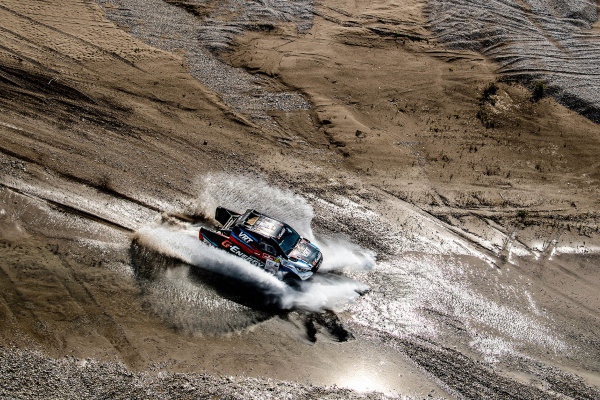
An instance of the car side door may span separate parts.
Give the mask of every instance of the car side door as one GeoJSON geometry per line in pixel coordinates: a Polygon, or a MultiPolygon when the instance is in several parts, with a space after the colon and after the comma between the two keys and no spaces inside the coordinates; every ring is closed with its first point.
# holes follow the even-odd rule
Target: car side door
{"type": "Polygon", "coordinates": [[[244,253],[252,255],[257,248],[256,236],[238,226],[234,226],[231,231],[231,239],[241,248],[244,253]]]}

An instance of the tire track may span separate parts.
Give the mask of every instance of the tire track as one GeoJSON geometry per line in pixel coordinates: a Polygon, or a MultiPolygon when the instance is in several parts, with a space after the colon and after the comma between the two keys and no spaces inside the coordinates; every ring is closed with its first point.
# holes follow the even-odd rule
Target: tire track
{"type": "Polygon", "coordinates": [[[96,298],[89,284],[79,278],[77,269],[82,267],[76,264],[72,266],[69,257],[51,246],[44,248],[31,243],[15,244],[7,244],[15,257],[15,261],[0,267],[0,287],[2,291],[0,304],[7,312],[0,312],[7,315],[7,327],[32,335],[35,340],[47,347],[55,349],[64,349],[67,340],[62,333],[60,326],[66,323],[80,335],[85,335],[93,332],[107,340],[129,365],[136,365],[141,361],[141,357],[129,340],[123,328],[96,298]],[[42,264],[29,264],[28,258],[30,254],[38,255],[49,261],[42,264]],[[56,303],[76,303],[78,307],[64,308],[56,303]],[[41,276],[47,277],[43,286],[39,284],[41,276]],[[29,290],[35,286],[36,290],[29,290]]]}
{"type": "Polygon", "coordinates": [[[144,72],[141,68],[137,67],[134,63],[124,58],[113,52],[109,51],[102,47],[79,37],[63,31],[57,28],[39,21],[33,18],[18,12],[0,4],[0,9],[17,17],[33,24],[38,25],[73,40],[90,47],[119,61],[139,71],[144,72]]]}
{"type": "MultiPolygon", "coordinates": [[[[62,59],[68,60],[68,62],[74,63],[86,70],[88,70],[86,64],[81,61],[74,58],[67,54],[58,51],[48,46],[39,44],[35,44],[26,37],[10,29],[0,26],[0,32],[4,33],[6,38],[19,42],[17,48],[20,49],[24,48],[32,50],[32,54],[34,54],[40,50],[47,52],[62,59]]],[[[20,59],[25,60],[32,64],[42,68],[46,71],[48,71],[58,75],[60,71],[53,69],[49,69],[48,65],[44,64],[33,58],[27,56],[21,51],[14,50],[2,45],[0,48],[8,53],[13,55],[20,59]]]]}
{"type": "MultiPolygon", "coordinates": [[[[1,292],[0,297],[2,306],[6,311],[1,313],[9,318],[3,319],[3,328],[13,326],[13,330],[21,331],[23,333],[32,335],[34,339],[46,345],[57,345],[56,341],[45,330],[45,324],[40,320],[31,307],[27,306],[31,304],[26,297],[19,290],[17,282],[11,275],[10,271],[10,267],[3,263],[0,267],[0,286],[1,292]]],[[[1,243],[5,246],[9,245],[1,243]]]]}
{"type": "Polygon", "coordinates": [[[62,280],[62,284],[71,297],[76,301],[79,306],[83,308],[85,317],[91,316],[94,320],[94,324],[100,335],[107,339],[110,343],[129,365],[136,365],[142,361],[142,357],[129,340],[124,329],[106,309],[102,302],[97,300],[90,286],[91,285],[77,276],[77,270],[78,266],[73,267],[69,265],[68,260],[63,256],[61,259],[62,274],[68,278],[62,280]]]}
{"type": "Polygon", "coordinates": [[[452,48],[478,51],[489,57],[499,65],[498,71],[501,75],[514,77],[528,83],[543,81],[547,87],[546,93],[553,96],[564,105],[580,113],[595,122],[600,123],[600,65],[597,60],[600,53],[600,36],[592,33],[592,24],[598,19],[597,4],[590,0],[575,2],[540,0],[528,0],[519,4],[513,0],[474,1],[456,0],[445,1],[433,0],[429,3],[426,11],[430,26],[438,39],[452,48]]]}

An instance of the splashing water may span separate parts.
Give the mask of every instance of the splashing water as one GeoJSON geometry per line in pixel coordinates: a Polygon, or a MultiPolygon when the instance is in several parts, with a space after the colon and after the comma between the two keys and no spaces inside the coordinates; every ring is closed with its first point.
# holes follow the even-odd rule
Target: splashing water
{"type": "MultiPolygon", "coordinates": [[[[170,321],[180,327],[193,332],[207,331],[217,331],[223,323],[229,327],[242,327],[264,317],[261,310],[266,306],[285,310],[296,309],[317,312],[328,310],[338,311],[352,303],[370,287],[344,276],[317,273],[309,281],[303,281],[292,287],[265,271],[231,254],[200,242],[198,238],[198,227],[182,223],[174,224],[161,224],[143,227],[136,232],[135,243],[145,249],[187,264],[168,269],[162,268],[151,259],[143,261],[145,270],[159,271],[147,286],[155,302],[154,309],[160,314],[166,315],[170,321]],[[228,279],[237,281],[240,287],[249,288],[237,292],[243,297],[236,297],[233,304],[225,298],[218,300],[219,295],[205,287],[206,283],[200,283],[192,275],[203,276],[203,271],[208,271],[228,279]],[[200,308],[207,315],[224,315],[220,324],[206,323],[210,318],[199,318],[195,316],[200,308]],[[244,312],[248,313],[248,318],[243,317],[244,312]]],[[[373,269],[375,262],[375,254],[341,237],[315,239],[311,227],[313,209],[306,199],[292,192],[271,186],[263,179],[251,176],[234,176],[223,174],[210,174],[199,179],[199,194],[195,214],[212,218],[218,205],[240,212],[252,208],[290,224],[301,234],[317,244],[323,252],[324,262],[320,271],[345,270],[353,271],[373,269]]]]}
{"type": "Polygon", "coordinates": [[[192,266],[220,274],[243,282],[251,285],[264,294],[266,301],[282,309],[293,309],[298,308],[310,311],[336,310],[359,297],[359,293],[369,288],[365,285],[346,277],[336,277],[316,276],[310,281],[300,282],[300,290],[295,290],[269,273],[231,254],[204,244],[197,239],[197,230],[185,229],[174,227],[158,226],[156,227],[145,227],[139,230],[136,237],[138,244],[154,250],[164,255],[178,259],[192,266]]]}
{"type": "Polygon", "coordinates": [[[324,238],[317,238],[314,243],[321,249],[323,256],[323,263],[319,270],[322,272],[338,270],[357,271],[362,271],[371,270],[375,267],[376,256],[373,251],[363,248],[343,238],[339,237],[334,239],[324,238]]]}
{"type": "Polygon", "coordinates": [[[186,230],[175,227],[157,226],[159,227],[144,227],[137,232],[137,239],[139,244],[152,249],[166,256],[176,258],[190,265],[197,266],[216,273],[255,284],[257,286],[263,288],[279,298],[286,289],[286,285],[270,274],[235,256],[210,246],[206,245],[199,241],[197,230],[186,230]]]}
{"type": "Polygon", "coordinates": [[[345,305],[352,302],[358,298],[361,293],[369,289],[367,285],[360,283],[349,278],[335,277],[331,277],[320,275],[316,275],[309,281],[305,281],[300,283],[302,291],[293,293],[293,296],[285,296],[285,301],[290,303],[296,308],[301,308],[306,310],[317,311],[327,308],[336,311],[343,309],[345,305]]]}
{"type": "Polygon", "coordinates": [[[303,236],[314,242],[321,249],[324,259],[321,271],[346,270],[356,271],[373,269],[375,263],[375,253],[359,246],[342,237],[330,238],[315,238],[311,226],[311,222],[314,215],[313,209],[306,199],[294,193],[271,186],[264,180],[256,177],[246,176],[233,176],[225,174],[210,174],[203,177],[200,183],[201,188],[196,213],[212,218],[217,205],[240,212],[252,208],[289,224],[303,236]]]}
{"type": "Polygon", "coordinates": [[[212,218],[218,205],[239,212],[244,212],[249,207],[277,219],[286,222],[302,235],[310,240],[315,239],[310,224],[314,215],[312,206],[302,197],[290,191],[283,190],[269,185],[266,181],[260,178],[249,176],[233,176],[226,174],[210,174],[203,177],[199,182],[200,189],[198,206],[196,208],[196,213],[212,218]]]}

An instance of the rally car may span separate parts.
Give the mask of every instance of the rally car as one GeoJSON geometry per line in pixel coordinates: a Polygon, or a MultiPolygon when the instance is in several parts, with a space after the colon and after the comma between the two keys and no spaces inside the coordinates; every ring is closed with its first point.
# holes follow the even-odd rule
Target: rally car
{"type": "Polygon", "coordinates": [[[322,254],[318,247],[298,234],[295,230],[288,225],[252,209],[248,209],[245,213],[240,214],[222,207],[217,207],[214,219],[223,226],[216,231],[202,227],[199,232],[199,239],[216,247],[229,252],[245,260],[274,274],[282,279],[290,278],[309,279],[319,268],[323,259],[322,254]]]}

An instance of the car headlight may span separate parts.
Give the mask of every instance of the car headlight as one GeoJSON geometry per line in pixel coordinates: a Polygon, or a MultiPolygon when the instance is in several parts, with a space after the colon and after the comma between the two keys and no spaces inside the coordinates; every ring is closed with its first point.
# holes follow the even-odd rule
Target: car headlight
{"type": "Polygon", "coordinates": [[[294,262],[290,260],[282,260],[282,265],[292,268],[299,272],[304,273],[309,272],[311,271],[311,267],[303,263],[298,261],[294,262]]]}
{"type": "Polygon", "coordinates": [[[311,271],[311,267],[302,265],[295,264],[295,268],[296,267],[298,271],[303,272],[307,272],[311,271]]]}

